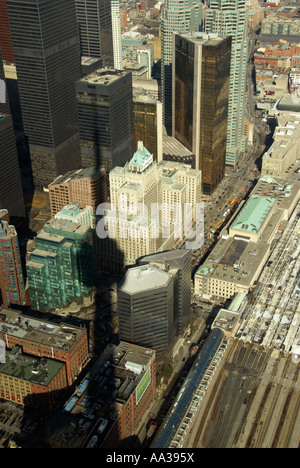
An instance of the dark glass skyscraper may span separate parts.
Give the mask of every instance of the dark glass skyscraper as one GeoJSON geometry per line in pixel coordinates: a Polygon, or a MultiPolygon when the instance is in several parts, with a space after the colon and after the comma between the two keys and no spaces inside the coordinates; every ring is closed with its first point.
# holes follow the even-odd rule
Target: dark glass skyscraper
{"type": "Polygon", "coordinates": [[[12,118],[8,113],[0,116],[0,159],[1,163],[0,176],[0,210],[4,209],[8,210],[10,217],[13,218],[25,217],[25,210],[20,172],[14,132],[12,118]]]}
{"type": "Polygon", "coordinates": [[[134,150],[133,98],[132,97],[132,77],[130,72],[105,69],[100,69],[95,72],[84,77],[76,83],[76,92],[78,111],[78,118],[80,133],[82,167],[105,167],[106,170],[110,170],[116,166],[124,166],[132,157],[134,150]]]}
{"type": "Polygon", "coordinates": [[[229,36],[219,36],[215,34],[208,35],[204,33],[193,33],[191,34],[174,34],[174,53],[175,61],[173,65],[173,135],[195,155],[195,168],[202,171],[203,192],[209,194],[213,192],[224,176],[225,170],[226,142],[229,90],[231,40],[229,36]]]}
{"type": "Polygon", "coordinates": [[[162,90],[163,116],[164,124],[168,133],[171,134],[172,128],[172,82],[173,40],[173,32],[186,32],[199,31],[202,25],[203,19],[203,6],[200,0],[166,0],[162,9],[161,16],[161,82],[162,90]]]}
{"type": "Polygon", "coordinates": [[[102,59],[102,66],[107,67],[114,67],[113,48],[112,17],[111,10],[111,0],[75,0],[77,20],[79,29],[81,56],[97,57],[102,59]]]}
{"type": "Polygon", "coordinates": [[[73,0],[7,0],[7,7],[13,43],[25,133],[29,141],[34,184],[38,186],[46,186],[58,175],[77,168],[81,166],[80,150],[76,108],[75,83],[81,77],[80,50],[76,19],[75,5],[73,0]]]}

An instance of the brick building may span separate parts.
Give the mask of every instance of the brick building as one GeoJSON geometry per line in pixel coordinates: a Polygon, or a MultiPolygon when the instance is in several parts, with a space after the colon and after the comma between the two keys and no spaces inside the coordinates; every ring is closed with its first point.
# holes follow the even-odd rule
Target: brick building
{"type": "Polygon", "coordinates": [[[73,325],[71,326],[65,323],[55,324],[54,323],[22,315],[19,311],[3,308],[0,313],[0,338],[5,342],[6,348],[11,349],[17,345],[21,347],[23,352],[30,355],[50,359],[64,363],[65,365],[67,380],[67,384],[71,385],[89,360],[89,356],[87,330],[73,325]]]}
{"type": "Polygon", "coordinates": [[[0,52],[2,52],[2,56],[3,60],[8,61],[6,62],[14,63],[14,56],[12,43],[11,38],[11,34],[9,22],[7,14],[6,0],[0,0],[0,52]]]}
{"type": "Polygon", "coordinates": [[[51,410],[55,408],[60,400],[59,395],[61,391],[67,387],[67,381],[64,363],[49,359],[32,358],[32,356],[22,354],[21,347],[15,345],[11,351],[6,353],[6,362],[0,365],[0,397],[6,400],[25,406],[29,406],[45,410],[51,410]]]}

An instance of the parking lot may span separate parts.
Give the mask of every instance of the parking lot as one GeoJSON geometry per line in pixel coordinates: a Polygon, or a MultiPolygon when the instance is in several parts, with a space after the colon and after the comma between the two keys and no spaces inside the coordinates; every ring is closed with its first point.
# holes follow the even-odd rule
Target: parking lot
{"type": "Polygon", "coordinates": [[[23,419],[24,419],[23,408],[19,408],[11,403],[1,403],[0,412],[0,448],[5,448],[9,447],[9,442],[14,439],[15,436],[20,434],[24,428],[23,419]]]}

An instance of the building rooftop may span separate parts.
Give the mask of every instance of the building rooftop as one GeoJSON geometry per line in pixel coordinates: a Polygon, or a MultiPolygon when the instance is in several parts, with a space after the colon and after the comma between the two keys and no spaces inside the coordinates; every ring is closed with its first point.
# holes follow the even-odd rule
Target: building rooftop
{"type": "Polygon", "coordinates": [[[231,227],[235,229],[252,233],[258,233],[275,202],[275,198],[268,198],[256,196],[252,196],[247,202],[236,219],[231,227]]]}
{"type": "Polygon", "coordinates": [[[123,342],[117,345],[109,344],[90,371],[88,375],[73,394],[66,405],[63,412],[52,419],[46,430],[46,438],[56,440],[58,445],[62,444],[69,447],[80,447],[86,445],[92,427],[96,427],[104,418],[107,422],[107,426],[101,434],[97,433],[100,445],[104,439],[121,412],[124,405],[132,393],[136,392],[135,403],[147,388],[151,381],[150,365],[155,358],[155,351],[123,342]]]}
{"type": "Polygon", "coordinates": [[[210,32],[211,33],[199,32],[194,32],[190,33],[180,33],[180,36],[185,38],[197,44],[208,46],[215,46],[219,44],[224,40],[226,36],[220,35],[218,33],[214,33],[210,32]]]}
{"type": "Polygon", "coordinates": [[[142,141],[139,141],[137,150],[134,154],[128,165],[129,170],[133,170],[135,171],[142,172],[153,163],[153,156],[144,146],[142,141]]]}
{"type": "Polygon", "coordinates": [[[124,292],[128,294],[133,294],[140,293],[148,291],[155,291],[155,289],[159,289],[167,285],[172,279],[172,275],[166,272],[149,265],[144,265],[139,267],[129,268],[127,271],[123,279],[119,285],[118,290],[124,292]]]}
{"type": "Polygon", "coordinates": [[[4,221],[0,219],[0,239],[8,238],[17,236],[17,234],[16,230],[14,226],[9,224],[7,221],[4,221]]]}
{"type": "Polygon", "coordinates": [[[105,174],[105,170],[94,167],[90,167],[92,168],[86,168],[67,172],[66,174],[62,175],[60,175],[56,178],[50,183],[49,187],[52,186],[60,184],[65,184],[71,181],[72,180],[77,180],[85,178],[96,178],[100,176],[101,175],[105,174]]]}
{"type": "Polygon", "coordinates": [[[67,352],[73,347],[75,342],[81,338],[86,332],[86,330],[63,322],[59,324],[44,320],[40,320],[36,318],[24,315],[18,311],[10,309],[2,309],[0,312],[0,333],[6,334],[47,346],[52,346],[63,350],[67,352]]]}
{"type": "Polygon", "coordinates": [[[83,82],[84,83],[86,82],[96,86],[101,85],[101,86],[105,85],[105,86],[110,84],[118,80],[119,78],[124,76],[128,74],[128,71],[124,70],[125,71],[118,71],[114,69],[102,68],[101,68],[80,79],[79,82],[83,82]]]}
{"type": "Polygon", "coordinates": [[[51,381],[64,365],[64,363],[50,359],[42,358],[42,359],[33,357],[29,355],[22,354],[20,346],[16,346],[10,351],[6,351],[6,362],[0,365],[0,373],[16,378],[44,386],[48,386],[51,381]]]}

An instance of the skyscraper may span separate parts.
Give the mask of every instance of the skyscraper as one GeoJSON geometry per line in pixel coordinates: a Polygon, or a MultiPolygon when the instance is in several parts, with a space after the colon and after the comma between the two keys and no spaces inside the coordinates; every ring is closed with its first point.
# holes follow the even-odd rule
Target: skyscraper
{"type": "Polygon", "coordinates": [[[152,96],[149,92],[142,88],[134,87],[133,90],[133,110],[134,118],[135,140],[135,149],[138,145],[138,141],[142,141],[150,153],[153,154],[154,161],[159,162],[163,159],[162,140],[162,103],[152,96]]]}
{"type": "Polygon", "coordinates": [[[118,70],[122,70],[123,68],[122,46],[121,41],[121,30],[120,9],[119,0],[111,0],[112,22],[113,45],[114,68],[118,70]]]}
{"type": "Polygon", "coordinates": [[[81,76],[80,54],[74,0],[7,0],[7,7],[14,49],[20,97],[25,133],[28,137],[30,150],[34,183],[37,186],[46,186],[58,175],[81,166],[79,141],[76,108],[75,83],[81,76]]]}
{"type": "Polygon", "coordinates": [[[169,273],[149,265],[144,265],[133,268],[129,268],[120,284],[118,289],[119,331],[120,339],[141,346],[145,346],[156,351],[159,358],[172,353],[175,340],[176,332],[174,316],[174,277],[169,273]]]}
{"type": "Polygon", "coordinates": [[[2,59],[1,48],[0,50],[0,114],[4,113],[9,114],[10,112],[10,108],[8,98],[7,85],[5,77],[4,68],[2,59]]]}
{"type": "Polygon", "coordinates": [[[247,63],[248,55],[248,13],[245,0],[211,0],[209,7],[206,11],[205,32],[216,32],[223,35],[228,35],[232,36],[230,79],[228,110],[227,142],[226,147],[226,164],[234,166],[237,162],[240,154],[246,147],[247,143],[247,139],[243,135],[243,125],[245,94],[247,63]]]}
{"type": "Polygon", "coordinates": [[[14,58],[13,47],[11,39],[11,35],[9,22],[7,14],[6,0],[0,0],[0,54],[2,51],[2,56],[5,61],[12,63],[14,62],[14,58]]]}
{"type": "Polygon", "coordinates": [[[189,32],[198,31],[202,24],[203,18],[203,4],[198,0],[166,0],[161,13],[161,82],[162,90],[163,112],[164,122],[167,132],[171,134],[172,126],[172,65],[173,43],[173,32],[189,32]]]}
{"type": "Polygon", "coordinates": [[[76,13],[79,30],[80,42],[81,56],[96,57],[101,58],[103,67],[114,67],[113,46],[112,21],[111,0],[75,0],[76,13]]]}
{"type": "Polygon", "coordinates": [[[2,297],[2,302],[4,307],[7,307],[11,304],[25,305],[26,303],[24,282],[17,234],[14,226],[5,221],[0,221],[0,289],[2,297]]]}
{"type": "Polygon", "coordinates": [[[225,171],[226,141],[228,107],[230,64],[231,37],[222,37],[217,34],[193,33],[174,34],[173,87],[173,135],[195,155],[195,168],[202,171],[203,193],[211,194],[224,177],[225,171]]]}
{"type": "Polygon", "coordinates": [[[117,71],[113,69],[100,69],[76,82],[76,91],[82,162],[82,167],[104,167],[109,170],[118,165],[124,165],[132,156],[134,149],[134,136],[132,90],[132,80],[131,73],[127,71],[117,71]]]}
{"type": "Polygon", "coordinates": [[[0,153],[1,157],[0,182],[0,209],[7,209],[11,218],[18,217],[25,217],[25,210],[23,194],[16,145],[12,119],[9,114],[0,115],[0,153]]]}
{"type": "Polygon", "coordinates": [[[189,324],[191,313],[190,303],[191,297],[191,256],[189,250],[177,249],[169,251],[161,252],[138,259],[137,265],[143,265],[147,264],[166,271],[174,277],[174,321],[177,334],[182,336],[189,324]]]}

